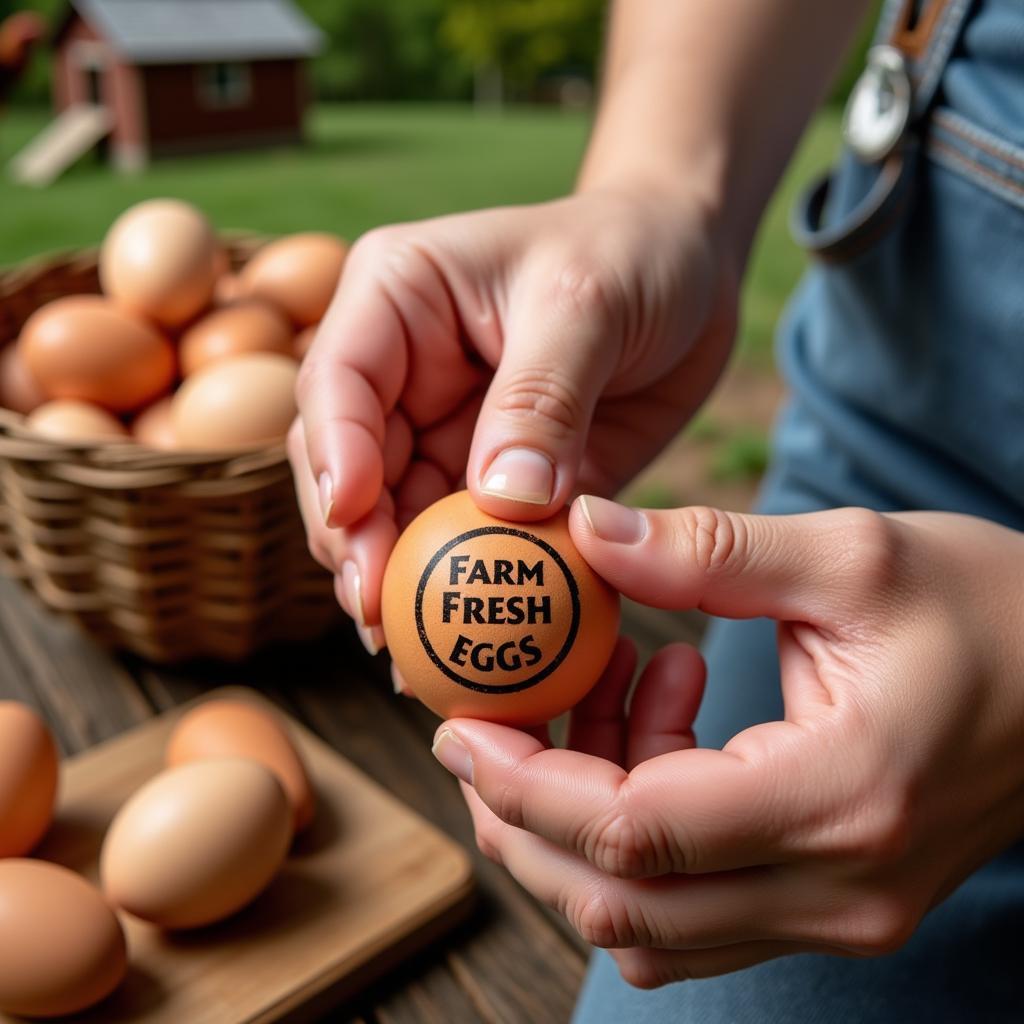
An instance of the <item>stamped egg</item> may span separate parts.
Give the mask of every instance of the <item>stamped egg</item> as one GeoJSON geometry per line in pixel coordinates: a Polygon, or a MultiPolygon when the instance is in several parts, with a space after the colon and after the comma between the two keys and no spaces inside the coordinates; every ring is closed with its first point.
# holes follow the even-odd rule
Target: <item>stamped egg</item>
{"type": "Polygon", "coordinates": [[[283,862],[292,838],[292,809],[279,779],[262,763],[244,758],[220,758],[187,763],[164,771],[144,785],[122,806],[106,834],[101,853],[100,869],[104,893],[115,906],[166,929],[182,929],[205,925],[229,916],[250,902],[267,886],[283,862]]]}
{"type": "Polygon", "coordinates": [[[269,709],[244,700],[220,699],[206,702],[186,713],[176,725],[168,742],[166,753],[167,765],[172,766],[212,758],[230,756],[249,757],[262,763],[276,775],[283,786],[293,809],[295,831],[303,830],[313,819],[315,801],[313,788],[301,756],[279,718],[269,709]]]}
{"type": "Polygon", "coordinates": [[[101,246],[99,264],[100,279],[104,292],[124,305],[169,327],[181,326],[202,311],[211,301],[218,272],[223,268],[223,251],[207,218],[191,204],[171,199],[156,199],[140,203],[124,212],[112,225],[101,246]]]}
{"type": "Polygon", "coordinates": [[[105,410],[86,402],[59,400],[45,403],[32,412],[26,419],[26,425],[37,433],[52,440],[79,443],[95,441],[126,440],[127,434],[122,424],[105,410]]]}
{"type": "Polygon", "coordinates": [[[170,388],[175,375],[176,361],[172,343],[149,323],[101,296],[77,295],[60,298],[37,310],[24,325],[18,340],[19,352],[30,374],[50,398],[92,402],[114,412],[132,411],[152,401],[170,388]]]}
{"type": "Polygon", "coordinates": [[[400,536],[385,570],[382,599],[383,626],[393,660],[416,696],[441,717],[472,717],[519,726],[543,723],[574,706],[595,684],[610,658],[618,634],[619,595],[591,570],[570,540],[567,510],[546,521],[521,525],[492,518],[478,509],[467,491],[446,496],[419,515],[400,536]]]}
{"type": "Polygon", "coordinates": [[[75,1013],[100,1001],[115,989],[126,973],[127,960],[125,936],[116,915],[98,890],[83,878],[62,866],[40,861],[12,858],[0,862],[0,1011],[24,1017],[52,1017],[75,1013]]]}
{"type": "Polygon", "coordinates": [[[348,247],[341,239],[328,233],[310,232],[291,235],[270,243],[258,251],[243,269],[240,275],[243,293],[268,299],[284,311],[298,328],[318,323],[325,314],[339,282],[348,247]]]}
{"type": "Polygon", "coordinates": [[[39,715],[29,706],[13,701],[1,701],[0,706],[0,858],[21,856],[30,852],[41,839],[51,823],[58,785],[59,761],[57,749],[48,727],[39,715]]]}
{"type": "Polygon", "coordinates": [[[283,440],[297,412],[295,389],[298,366],[293,358],[275,353],[250,353],[220,360],[188,377],[174,396],[172,410],[174,431],[181,448],[209,450],[249,447],[283,440]]]}
{"type": "Polygon", "coordinates": [[[181,338],[179,353],[181,371],[185,376],[225,358],[251,352],[274,352],[289,356],[293,355],[293,334],[291,324],[276,307],[262,299],[247,298],[237,300],[211,312],[188,329],[181,338]]]}

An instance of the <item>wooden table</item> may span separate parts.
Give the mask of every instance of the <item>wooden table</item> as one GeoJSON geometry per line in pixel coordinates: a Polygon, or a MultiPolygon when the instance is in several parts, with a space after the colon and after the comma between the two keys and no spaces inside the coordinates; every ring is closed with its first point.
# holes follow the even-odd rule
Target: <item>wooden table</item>
{"type": "MultiPolygon", "coordinates": [[[[218,685],[237,684],[255,687],[286,708],[358,766],[473,852],[481,896],[479,907],[468,922],[430,950],[391,973],[330,1019],[398,1024],[402,1022],[543,1024],[568,1020],[585,967],[588,950],[564,920],[532,899],[503,871],[477,853],[468,816],[454,779],[436,763],[428,748],[438,720],[417,702],[392,694],[385,655],[370,660],[350,629],[341,629],[318,643],[269,651],[245,665],[228,667],[211,662],[167,669],[103,651],[72,626],[45,613],[13,583],[0,578],[0,699],[18,699],[38,708],[55,729],[64,754],[73,754],[218,685]]],[[[702,627],[699,617],[658,612],[630,606],[625,609],[625,626],[645,655],[672,639],[696,640],[702,627]]]]}

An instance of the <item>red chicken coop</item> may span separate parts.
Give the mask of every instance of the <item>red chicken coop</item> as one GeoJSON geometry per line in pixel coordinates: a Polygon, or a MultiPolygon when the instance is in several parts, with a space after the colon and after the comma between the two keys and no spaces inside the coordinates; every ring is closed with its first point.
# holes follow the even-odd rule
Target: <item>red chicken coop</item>
{"type": "Polygon", "coordinates": [[[309,100],[305,63],[321,48],[323,35],[290,0],[72,0],[54,34],[53,90],[57,117],[15,160],[11,168],[16,178],[35,184],[47,184],[86,151],[99,146],[118,170],[137,170],[156,157],[204,151],[296,143],[302,140],[304,117],[309,100]]]}

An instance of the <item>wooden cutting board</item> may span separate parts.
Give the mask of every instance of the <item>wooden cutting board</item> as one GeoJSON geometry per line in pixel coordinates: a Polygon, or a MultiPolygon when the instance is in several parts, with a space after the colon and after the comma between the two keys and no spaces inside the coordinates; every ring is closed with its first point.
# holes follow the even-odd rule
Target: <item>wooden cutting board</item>
{"type": "MultiPolygon", "coordinates": [[[[300,837],[280,875],[253,904],[225,922],[190,932],[167,933],[124,914],[131,964],[127,979],[113,995],[89,1011],[67,1020],[108,1024],[232,1024],[311,1019],[435,937],[463,917],[471,904],[472,880],[469,858],[463,849],[385,791],[296,721],[279,711],[303,755],[318,793],[317,817],[308,832],[300,837]]],[[[100,847],[107,825],[128,796],[161,768],[164,746],[172,726],[193,701],[65,762],[57,818],[37,856],[69,866],[95,881],[100,847]]],[[[202,700],[231,697],[260,700],[252,691],[228,687],[208,694],[202,700]]],[[[9,1024],[15,1020],[0,1013],[0,1023],[9,1024]]]]}

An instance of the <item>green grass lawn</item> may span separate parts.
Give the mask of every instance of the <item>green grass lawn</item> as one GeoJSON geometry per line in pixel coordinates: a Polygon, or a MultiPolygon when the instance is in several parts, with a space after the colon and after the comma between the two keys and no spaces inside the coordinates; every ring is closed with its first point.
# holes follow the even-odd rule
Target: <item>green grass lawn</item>
{"type": "MultiPolygon", "coordinates": [[[[316,107],[307,147],[160,161],[139,177],[117,176],[89,157],[53,186],[41,191],[15,186],[0,175],[0,266],[43,252],[96,243],[117,214],[132,203],[152,196],[171,195],[194,201],[222,228],[242,228],[279,233],[322,227],[352,238],[374,225],[491,205],[525,203],[552,198],[570,189],[587,134],[586,117],[548,109],[519,108],[485,114],[459,105],[335,105],[316,107]]],[[[832,157],[838,136],[838,115],[826,109],[812,127],[764,222],[745,291],[742,354],[755,361],[767,361],[773,325],[804,260],[786,232],[786,212],[799,185],[832,157]]],[[[45,124],[47,112],[14,109],[0,123],[0,165],[45,124]]]]}

